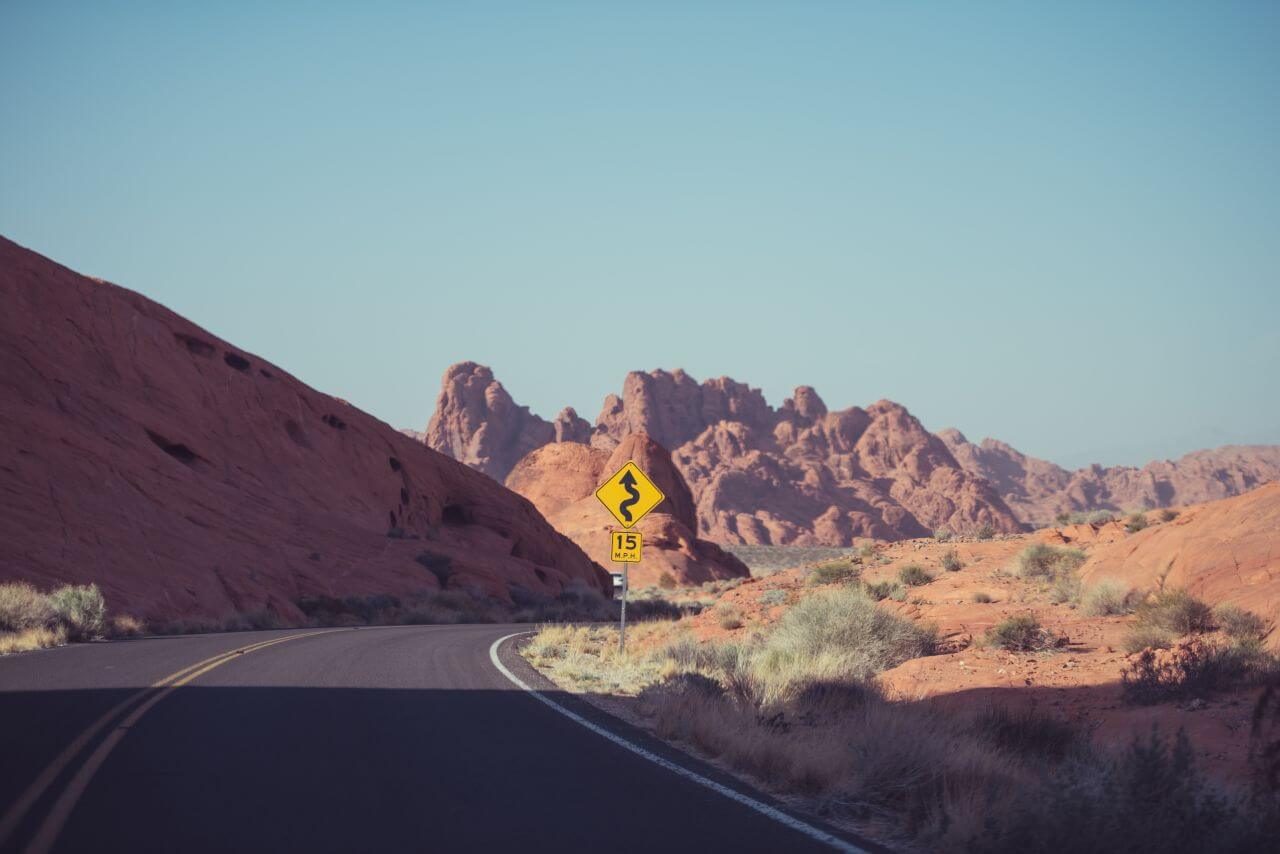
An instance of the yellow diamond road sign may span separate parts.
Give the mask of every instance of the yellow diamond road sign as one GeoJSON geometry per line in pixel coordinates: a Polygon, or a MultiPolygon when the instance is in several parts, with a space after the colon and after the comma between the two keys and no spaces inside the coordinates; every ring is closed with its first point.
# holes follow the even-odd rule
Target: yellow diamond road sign
{"type": "Polygon", "coordinates": [[[595,493],[597,497],[624,528],[630,528],[664,500],[665,496],[638,466],[632,461],[628,461],[625,465],[603,483],[595,493]]]}

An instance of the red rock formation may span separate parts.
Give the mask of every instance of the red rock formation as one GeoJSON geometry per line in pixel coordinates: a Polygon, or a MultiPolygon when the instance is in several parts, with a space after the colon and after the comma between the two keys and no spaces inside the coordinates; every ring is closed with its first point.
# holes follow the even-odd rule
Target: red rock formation
{"type": "MultiPolygon", "coordinates": [[[[429,446],[501,481],[519,459],[532,450],[555,440],[559,429],[531,412],[525,407],[517,406],[503,386],[495,380],[490,368],[466,361],[450,367],[444,376],[435,411],[428,425],[426,442],[429,446]]],[[[576,414],[569,410],[560,416],[566,420],[566,429],[571,432],[576,414]]]]}
{"type": "Polygon", "coordinates": [[[1103,509],[1126,511],[1140,507],[1164,507],[1210,501],[1241,494],[1261,484],[1280,479],[1280,446],[1229,446],[1190,453],[1175,461],[1153,461],[1140,468],[1124,466],[1106,467],[1095,465],[1071,472],[1052,463],[1024,455],[1008,445],[988,438],[976,445],[967,441],[959,431],[950,428],[938,434],[966,470],[989,481],[1023,521],[1036,525],[1048,524],[1058,512],[1103,509]]]}
{"type": "MultiPolygon", "coordinates": [[[[505,598],[510,584],[553,593],[574,579],[608,590],[608,575],[543,519],[528,501],[336,398],[315,391],[274,365],[230,345],[145,297],[114,285],[90,280],[0,237],[0,580],[26,580],[39,585],[96,582],[114,609],[150,619],[223,615],[266,607],[297,618],[296,598],[311,594],[348,595],[471,587],[505,598]]],[[[478,385],[487,417],[520,410],[503,402],[501,389],[475,370],[463,372],[458,385],[470,395],[478,385]]],[[[515,430],[504,433],[503,452],[526,440],[515,430]]],[[[485,451],[488,434],[458,446],[485,451]]]]}
{"type": "MultiPolygon", "coordinates": [[[[777,410],[770,408],[759,390],[725,377],[698,383],[682,370],[628,374],[621,396],[607,396],[593,433],[584,435],[585,422],[557,434],[609,452],[627,436],[642,432],[673,451],[672,456],[695,498],[697,528],[704,537],[722,542],[848,545],[857,537],[898,538],[923,535],[942,525],[966,532],[988,524],[1004,532],[1019,530],[1019,522],[990,487],[962,470],[943,443],[929,433],[902,407],[884,400],[866,410],[853,408],[832,414],[812,387],[802,387],[777,410]]],[[[485,415],[482,407],[460,407],[461,394],[441,395],[447,409],[438,411],[432,422],[466,425],[486,438],[512,433],[508,424],[485,415]]],[[[495,449],[486,456],[470,450],[465,426],[447,435],[429,436],[429,444],[463,459],[484,468],[478,460],[500,457],[495,449]]],[[[478,368],[469,364],[452,368],[446,377],[446,389],[457,385],[457,375],[472,376],[478,368]]],[[[522,479],[522,491],[532,488],[522,479]]]]}
{"type": "Polygon", "coordinates": [[[601,565],[610,565],[609,531],[620,527],[593,494],[600,483],[629,460],[634,460],[664,493],[666,499],[636,525],[644,539],[642,563],[631,566],[631,583],[636,586],[656,585],[667,572],[680,584],[698,584],[709,580],[748,576],[748,567],[716,545],[696,537],[696,513],[691,492],[666,450],[643,433],[631,433],[624,437],[612,452],[575,443],[550,444],[531,453],[519,462],[507,478],[507,486],[531,500],[556,528],[565,534],[601,565]]]}
{"type": "MultiPolygon", "coordinates": [[[[1081,573],[1088,585],[1106,579],[1116,580],[1136,589],[1183,588],[1213,604],[1230,603],[1251,610],[1272,621],[1280,621],[1280,483],[1270,483],[1238,496],[1183,509],[1176,519],[1092,547],[1081,573]]],[[[1271,638],[1273,644],[1280,644],[1280,638],[1271,638]]]]}

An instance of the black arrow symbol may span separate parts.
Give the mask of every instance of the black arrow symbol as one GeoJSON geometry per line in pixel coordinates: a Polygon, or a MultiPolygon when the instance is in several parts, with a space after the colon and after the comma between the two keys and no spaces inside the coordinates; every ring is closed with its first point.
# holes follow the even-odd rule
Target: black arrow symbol
{"type": "Polygon", "coordinates": [[[620,480],[619,484],[624,487],[630,497],[622,501],[619,505],[619,512],[627,523],[632,522],[632,514],[629,508],[633,506],[640,501],[641,496],[636,486],[636,480],[632,471],[627,471],[620,480]]]}

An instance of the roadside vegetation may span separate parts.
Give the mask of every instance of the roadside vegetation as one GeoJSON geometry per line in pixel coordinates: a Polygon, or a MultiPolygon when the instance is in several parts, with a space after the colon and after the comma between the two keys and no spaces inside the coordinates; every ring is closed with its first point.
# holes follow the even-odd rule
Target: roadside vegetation
{"type": "MultiPolygon", "coordinates": [[[[721,641],[700,640],[689,620],[657,620],[628,631],[628,655],[618,654],[616,627],[544,626],[522,650],[529,661],[561,685],[584,693],[613,697],[658,735],[721,763],[770,790],[802,798],[811,810],[838,820],[850,820],[883,839],[925,849],[985,852],[1263,850],[1280,828],[1276,789],[1261,785],[1249,796],[1227,793],[1199,774],[1185,737],[1150,733],[1116,754],[1094,747],[1085,728],[1048,713],[1000,707],[949,707],[887,698],[879,691],[876,675],[905,661],[932,654],[938,641],[934,630],[881,608],[860,579],[841,576],[806,592],[773,623],[721,641]]],[[[995,646],[1022,652],[1050,649],[1061,641],[1028,613],[998,623],[985,640],[995,646]]],[[[1217,618],[1245,638],[1265,629],[1247,614],[1228,611],[1217,618]]],[[[1029,573],[1037,585],[1064,565],[1062,555],[1038,554],[1029,573]]],[[[1153,615],[1170,609],[1148,607],[1153,615]]]]}
{"type": "Polygon", "coordinates": [[[4,654],[60,646],[72,642],[85,642],[110,636],[135,633],[137,623],[130,618],[124,617],[108,622],[105,600],[96,585],[63,585],[45,594],[26,582],[0,583],[0,654],[4,654]]]}

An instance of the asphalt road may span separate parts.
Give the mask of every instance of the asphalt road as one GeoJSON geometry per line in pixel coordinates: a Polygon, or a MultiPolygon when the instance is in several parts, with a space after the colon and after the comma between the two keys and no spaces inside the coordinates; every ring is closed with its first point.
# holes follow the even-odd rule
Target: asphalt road
{"type": "MultiPolygon", "coordinates": [[[[489,656],[495,640],[528,627],[475,625],[309,630],[155,638],[78,646],[0,658],[0,851],[39,852],[369,851],[744,852],[832,851],[828,845],[620,746],[536,699],[500,672],[489,656]]],[[[755,799],[769,799],[571,697],[549,690],[544,695],[616,734],[755,799]]],[[[505,665],[534,687],[546,687],[512,652],[508,641],[499,654],[505,665]]]]}

